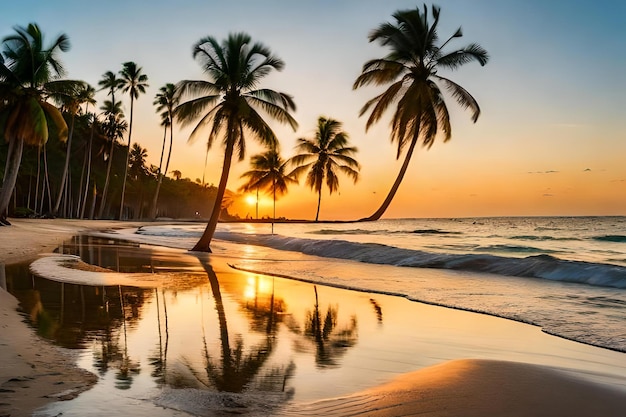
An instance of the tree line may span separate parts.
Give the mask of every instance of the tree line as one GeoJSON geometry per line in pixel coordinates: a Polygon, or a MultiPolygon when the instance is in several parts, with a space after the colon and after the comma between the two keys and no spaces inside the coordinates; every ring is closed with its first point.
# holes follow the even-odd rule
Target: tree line
{"type": "MultiPolygon", "coordinates": [[[[354,157],[357,148],[349,145],[347,133],[342,131],[340,122],[328,117],[319,117],[315,138],[298,138],[297,155],[287,160],[281,158],[279,142],[268,121],[289,125],[295,131],[298,125],[292,114],[297,108],[290,94],[260,87],[262,79],[274,71],[281,71],[286,64],[265,45],[254,41],[247,33],[231,33],[221,42],[213,36],[204,37],[194,44],[192,56],[202,68],[207,79],[182,81],[164,86],[155,100],[164,128],[163,146],[160,165],[152,170],[154,190],[147,216],[154,218],[161,185],[165,188],[167,167],[171,153],[174,121],[184,126],[195,125],[189,140],[202,136],[207,144],[207,152],[218,141],[225,150],[220,181],[212,197],[213,205],[205,232],[192,250],[208,251],[219,218],[223,211],[232,159],[245,160],[246,140],[254,139],[267,148],[266,152],[251,157],[252,169],[244,174],[245,183],[241,190],[269,192],[275,198],[306,173],[306,184],[318,194],[317,221],[319,214],[323,184],[332,192],[338,189],[338,174],[343,173],[356,182],[360,166],[354,157]],[[168,128],[170,133],[168,153],[163,166],[168,128]]],[[[378,43],[389,50],[388,55],[366,62],[353,85],[354,89],[370,85],[388,87],[385,91],[365,103],[360,112],[361,116],[369,113],[366,130],[381,119],[393,105],[390,140],[397,145],[397,157],[405,156],[400,171],[386,198],[375,213],[361,220],[378,220],[387,209],[400,185],[417,143],[430,148],[438,135],[445,141],[451,139],[451,123],[443,91],[447,92],[460,106],[471,111],[474,123],[481,113],[477,101],[466,89],[438,73],[440,69],[454,70],[470,62],[487,63],[489,54],[479,45],[473,43],[450,52],[445,48],[453,39],[463,37],[460,28],[442,42],[437,32],[441,9],[424,7],[398,11],[392,15],[394,22],[385,22],[370,32],[369,41],[378,43]]],[[[0,219],[6,223],[6,212],[21,160],[24,144],[45,150],[49,132],[66,145],[65,161],[69,161],[75,122],[81,105],[81,90],[90,89],[82,81],[62,81],[63,69],[57,55],[70,47],[67,37],[63,34],[47,48],[43,48],[43,35],[34,23],[25,28],[15,27],[16,34],[2,40],[3,51],[0,57],[0,135],[8,142],[2,190],[0,194],[0,219]]],[[[125,202],[126,194],[133,195],[133,216],[143,216],[141,199],[135,192],[143,153],[140,146],[131,148],[134,100],[138,99],[148,85],[148,78],[134,62],[126,62],[118,73],[106,72],[99,85],[110,97],[101,108],[103,135],[110,144],[105,179],[100,192],[100,210],[106,211],[111,205],[109,187],[116,175],[119,191],[119,219],[131,208],[125,202]],[[120,90],[131,97],[130,116],[127,123],[115,95],[120,90]],[[123,154],[121,165],[111,174],[116,149],[123,154]],[[126,134],[128,139],[125,151],[117,142],[126,134]]],[[[63,168],[53,213],[57,215],[61,202],[71,200],[67,185],[73,181],[63,168]]],[[[94,112],[92,125],[98,120],[94,112]]],[[[87,195],[79,192],[79,200],[87,195]]]]}

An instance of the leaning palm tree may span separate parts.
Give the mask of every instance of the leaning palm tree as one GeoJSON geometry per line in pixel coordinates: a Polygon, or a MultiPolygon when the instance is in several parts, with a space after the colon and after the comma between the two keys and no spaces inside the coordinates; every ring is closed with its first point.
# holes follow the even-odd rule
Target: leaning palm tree
{"type": "Polygon", "coordinates": [[[451,128],[449,112],[441,88],[445,88],[462,107],[471,110],[474,123],[481,113],[477,101],[461,86],[439,74],[440,69],[453,70],[469,62],[476,61],[482,66],[488,62],[488,54],[480,45],[472,43],[462,48],[448,52],[443,50],[449,42],[463,35],[460,28],[444,42],[440,42],[437,31],[441,8],[432,5],[432,21],[429,20],[428,10],[425,4],[422,12],[419,8],[399,11],[393,14],[396,23],[383,23],[369,34],[369,42],[375,41],[390,49],[390,53],[383,58],[371,60],[365,63],[360,74],[353,85],[354,89],[369,85],[390,85],[387,90],[367,102],[360,111],[360,116],[371,110],[366,126],[366,130],[379,120],[392,104],[397,103],[391,122],[391,141],[397,143],[397,159],[408,148],[399,173],[388,195],[378,210],[369,217],[361,220],[378,220],[389,206],[405,174],[416,144],[421,141],[423,146],[430,148],[440,132],[445,142],[451,138],[451,128]]]}
{"type": "Polygon", "coordinates": [[[294,173],[298,177],[302,172],[307,171],[306,184],[318,194],[318,200],[315,221],[318,222],[321,203],[322,189],[325,181],[331,195],[339,189],[338,172],[343,173],[351,178],[355,183],[358,179],[360,166],[358,162],[351,156],[357,152],[357,148],[348,146],[348,134],[341,130],[342,123],[331,118],[319,117],[314,139],[299,138],[296,150],[300,153],[291,159],[290,163],[296,166],[294,173]]]}
{"type": "Polygon", "coordinates": [[[128,131],[128,145],[124,176],[123,181],[119,214],[119,219],[122,220],[125,192],[129,161],[131,140],[133,121],[133,116],[134,100],[138,98],[140,93],[143,94],[148,86],[148,77],[144,74],[142,74],[142,68],[137,66],[137,64],[133,62],[125,62],[120,72],[121,80],[120,87],[124,93],[128,92],[130,96],[130,119],[128,131]]]}
{"type": "MultiPolygon", "coordinates": [[[[287,193],[289,184],[297,184],[298,182],[293,172],[287,173],[286,169],[289,162],[283,160],[276,149],[271,149],[263,153],[255,155],[251,158],[250,163],[253,169],[242,174],[241,178],[247,178],[247,182],[239,190],[247,193],[253,190],[263,190],[272,195],[273,199],[273,219],[276,220],[276,198],[287,193]]],[[[273,222],[272,224],[272,233],[273,231],[273,222]]]]}
{"type": "Polygon", "coordinates": [[[191,133],[190,140],[196,139],[204,127],[211,125],[206,145],[210,147],[221,134],[225,149],[223,166],[216,197],[208,224],[202,236],[191,250],[210,252],[210,244],[216,227],[234,153],[237,152],[240,162],[245,156],[245,143],[246,135],[253,137],[269,148],[275,147],[277,142],[276,135],[258,111],[262,110],[269,116],[279,122],[288,124],[295,130],[298,125],[288,111],[295,110],[295,104],[290,96],[270,89],[256,89],[261,80],[273,70],[281,71],[284,66],[284,62],[272,54],[269,48],[260,43],[253,43],[249,35],[243,33],[231,34],[221,43],[211,36],[200,39],[194,46],[193,54],[209,77],[209,81],[201,80],[186,80],[179,83],[178,87],[181,96],[190,98],[175,109],[176,116],[183,125],[188,125],[200,117],[200,121],[191,133]]]}
{"type": "Polygon", "coordinates": [[[163,172],[168,172],[171,155],[173,143],[173,128],[172,124],[173,118],[173,110],[178,103],[178,98],[176,92],[176,88],[174,84],[169,83],[159,89],[153,104],[157,106],[157,111],[161,112],[162,120],[161,126],[164,126],[164,132],[163,143],[160,161],[158,169],[158,180],[157,185],[153,199],[150,213],[150,217],[153,221],[156,217],[157,211],[157,204],[161,185],[163,178],[163,172]],[[170,132],[170,140],[168,153],[164,170],[162,172],[162,166],[165,148],[166,136],[168,128],[170,132]]]}
{"type": "Polygon", "coordinates": [[[0,55],[0,137],[9,143],[0,197],[0,224],[10,224],[6,219],[8,206],[16,181],[21,161],[24,144],[40,146],[48,141],[50,123],[55,126],[60,140],[65,141],[67,137],[67,125],[58,109],[46,101],[49,83],[64,76],[64,69],[58,58],[59,52],[66,52],[70,46],[68,37],[64,34],[60,35],[50,45],[44,46],[44,36],[37,24],[32,23],[25,27],[17,26],[13,29],[17,32],[2,39],[2,51],[0,55]]]}

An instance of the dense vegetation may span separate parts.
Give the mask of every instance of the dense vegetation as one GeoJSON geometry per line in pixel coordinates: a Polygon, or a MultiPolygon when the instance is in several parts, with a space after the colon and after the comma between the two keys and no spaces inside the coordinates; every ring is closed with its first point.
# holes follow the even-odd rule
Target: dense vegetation
{"type": "MultiPolygon", "coordinates": [[[[58,216],[70,218],[96,218],[99,209],[106,175],[110,143],[100,129],[95,129],[91,151],[91,179],[89,187],[85,186],[91,126],[87,116],[81,115],[75,121],[74,141],[71,151],[71,161],[68,179],[69,191],[62,199],[58,216]],[[86,187],[88,192],[85,199],[84,194],[86,187]]],[[[57,135],[52,134],[43,150],[35,146],[25,146],[20,171],[8,212],[14,217],[50,215],[58,192],[65,158],[66,144],[59,141],[57,135]]],[[[215,198],[216,188],[211,185],[204,185],[186,178],[175,179],[164,175],[158,203],[157,217],[182,218],[209,217],[210,203],[215,198]]],[[[148,218],[150,206],[157,184],[157,167],[145,165],[145,153],[136,154],[132,147],[129,159],[129,168],[124,210],[124,217],[128,219],[148,218]]],[[[102,218],[117,218],[120,202],[126,151],[126,146],[116,142],[113,155],[110,184],[102,218]]],[[[0,166],[5,167],[8,145],[4,141],[0,143],[0,166]]]]}

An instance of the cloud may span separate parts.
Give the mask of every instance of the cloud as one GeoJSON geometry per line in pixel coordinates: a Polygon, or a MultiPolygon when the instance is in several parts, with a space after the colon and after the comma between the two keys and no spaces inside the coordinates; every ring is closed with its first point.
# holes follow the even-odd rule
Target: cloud
{"type": "Polygon", "coordinates": [[[584,172],[589,172],[593,171],[589,168],[587,168],[582,171],[584,172]]]}
{"type": "Polygon", "coordinates": [[[559,173],[559,171],[553,170],[548,170],[544,171],[540,171],[528,172],[528,174],[548,174],[559,173]]]}
{"type": "Polygon", "coordinates": [[[549,193],[545,193],[541,196],[546,197],[553,197],[554,195],[549,193]]]}

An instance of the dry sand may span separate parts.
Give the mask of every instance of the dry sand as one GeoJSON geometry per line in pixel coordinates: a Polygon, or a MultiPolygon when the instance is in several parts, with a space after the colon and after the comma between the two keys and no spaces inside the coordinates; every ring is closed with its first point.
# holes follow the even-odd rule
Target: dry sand
{"type": "MultiPolygon", "coordinates": [[[[446,363],[404,375],[385,385],[349,396],[306,404],[292,404],[282,411],[280,415],[331,416],[357,415],[378,416],[531,416],[572,417],[585,416],[622,417],[626,415],[626,392],[544,367],[510,362],[478,360],[460,360],[446,363]]],[[[26,325],[17,311],[17,300],[0,288],[0,417],[29,416],[36,409],[49,402],[72,398],[90,387],[96,380],[95,376],[76,367],[68,354],[40,338],[26,325]]],[[[0,227],[0,263],[11,263],[26,259],[54,248],[65,239],[87,229],[102,229],[138,226],[145,223],[57,220],[15,220],[13,227],[0,227]]]]}

